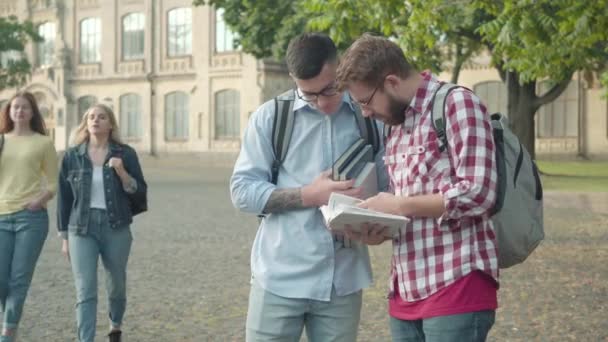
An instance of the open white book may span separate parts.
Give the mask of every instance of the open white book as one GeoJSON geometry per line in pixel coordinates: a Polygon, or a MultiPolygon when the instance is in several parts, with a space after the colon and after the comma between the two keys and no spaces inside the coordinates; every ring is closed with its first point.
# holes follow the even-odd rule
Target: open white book
{"type": "Polygon", "coordinates": [[[327,206],[321,206],[320,209],[324,217],[327,227],[332,231],[343,231],[346,225],[350,225],[353,231],[358,231],[363,223],[376,224],[388,227],[387,237],[393,237],[399,234],[399,230],[405,226],[409,219],[403,216],[394,215],[357,207],[362,201],[356,198],[336,193],[331,193],[327,206]]]}

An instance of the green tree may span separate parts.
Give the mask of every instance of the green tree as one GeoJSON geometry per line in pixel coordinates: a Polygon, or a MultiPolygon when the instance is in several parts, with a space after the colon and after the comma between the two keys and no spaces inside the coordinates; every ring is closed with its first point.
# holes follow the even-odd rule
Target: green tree
{"type": "Polygon", "coordinates": [[[272,56],[281,61],[289,41],[293,37],[306,29],[306,22],[305,11],[300,7],[304,2],[297,0],[293,1],[285,0],[194,0],[193,5],[203,5],[208,4],[224,9],[224,20],[237,35],[235,41],[244,51],[251,54],[257,58],[263,58],[272,56]]]}
{"type": "Polygon", "coordinates": [[[14,16],[0,18],[0,90],[11,87],[17,87],[25,83],[31,72],[31,65],[27,59],[23,57],[24,48],[28,41],[32,41],[37,42],[43,40],[37,33],[33,24],[28,21],[20,23],[14,16]],[[15,53],[21,58],[13,59],[8,57],[11,53],[15,53]]]}
{"type": "Polygon", "coordinates": [[[606,68],[608,57],[608,0],[418,0],[403,1],[391,0],[210,0],[212,4],[226,9],[226,22],[240,35],[243,49],[259,58],[268,56],[283,57],[287,40],[304,29],[327,32],[336,42],[339,48],[343,49],[364,32],[372,32],[396,39],[404,49],[408,57],[419,69],[429,68],[436,72],[450,68],[453,73],[453,82],[457,81],[460,69],[475,55],[487,51],[491,53],[492,63],[507,86],[508,112],[512,127],[529,151],[534,155],[534,126],[535,114],[539,107],[556,99],[566,88],[576,71],[601,73],[604,84],[608,83],[606,68]],[[544,94],[537,94],[537,82],[549,79],[551,86],[544,94]]]}

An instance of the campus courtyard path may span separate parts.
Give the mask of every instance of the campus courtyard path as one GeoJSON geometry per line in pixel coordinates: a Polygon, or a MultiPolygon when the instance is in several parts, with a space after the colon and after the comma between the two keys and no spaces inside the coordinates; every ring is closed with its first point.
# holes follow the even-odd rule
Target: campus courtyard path
{"type": "MultiPolygon", "coordinates": [[[[144,168],[149,185],[150,211],[137,218],[133,227],[134,243],[128,270],[128,307],[124,324],[124,342],[164,342],[243,341],[249,284],[249,252],[256,230],[256,217],[236,212],[230,203],[227,183],[231,169],[227,167],[208,166],[209,160],[193,158],[154,159],[146,158],[144,168]]],[[[608,198],[608,194],[548,193],[545,214],[547,238],[527,262],[511,269],[501,271],[500,308],[488,341],[608,341],[608,198]]],[[[20,342],[56,342],[75,341],[75,292],[68,262],[60,255],[60,242],[56,235],[54,207],[51,203],[51,230],[36,271],[21,324],[20,342]]],[[[373,288],[365,291],[359,341],[390,341],[385,295],[390,252],[390,245],[370,248],[376,282],[373,288]]],[[[105,289],[101,286],[98,312],[98,341],[105,341],[107,322],[105,289]]],[[[104,275],[100,270],[100,285],[104,275]]]]}

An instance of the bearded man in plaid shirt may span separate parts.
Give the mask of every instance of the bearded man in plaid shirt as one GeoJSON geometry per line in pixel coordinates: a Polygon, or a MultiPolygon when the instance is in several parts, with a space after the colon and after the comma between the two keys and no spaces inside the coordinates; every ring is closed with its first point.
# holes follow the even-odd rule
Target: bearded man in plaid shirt
{"type": "MultiPolygon", "coordinates": [[[[409,64],[399,46],[385,38],[363,35],[344,54],[338,72],[338,82],[341,89],[347,89],[355,101],[360,105],[364,115],[380,120],[392,128],[386,139],[385,163],[389,171],[392,192],[380,194],[365,201],[362,206],[378,211],[405,216],[411,219],[393,239],[389,300],[390,325],[393,341],[484,341],[494,322],[497,305],[498,273],[496,236],[490,218],[490,211],[494,204],[497,175],[490,117],[484,105],[472,91],[464,88],[456,88],[447,95],[445,103],[445,132],[449,146],[444,150],[433,126],[431,114],[434,96],[441,83],[435,76],[428,72],[419,73],[409,64]]],[[[372,246],[385,242],[384,227],[363,225],[359,233],[349,230],[348,236],[372,246]]]]}

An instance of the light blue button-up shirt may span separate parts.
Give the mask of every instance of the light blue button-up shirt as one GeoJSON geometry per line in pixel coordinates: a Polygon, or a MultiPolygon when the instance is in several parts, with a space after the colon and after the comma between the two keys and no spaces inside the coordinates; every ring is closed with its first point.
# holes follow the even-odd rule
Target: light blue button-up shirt
{"type": "MultiPolygon", "coordinates": [[[[367,246],[355,242],[349,248],[335,239],[325,226],[320,210],[316,207],[267,215],[262,221],[254,241],[251,256],[252,277],[264,290],[283,297],[329,301],[333,285],[338,296],[351,294],[369,286],[372,281],[372,273],[367,246]]],[[[298,188],[311,183],[322,171],[330,169],[333,163],[360,135],[350,97],[345,92],[342,105],[336,113],[329,115],[321,113],[299,98],[294,101],[295,121],[292,136],[287,155],[279,171],[277,185],[271,184],[271,166],[274,159],[272,144],[272,129],[275,106],[272,100],[262,105],[250,118],[243,140],[241,150],[235,165],[230,185],[233,204],[242,211],[258,214],[262,212],[272,192],[278,188],[298,188]]],[[[380,189],[386,189],[388,178],[383,161],[384,148],[382,146],[375,158],[378,168],[378,182],[380,189]]]]}

